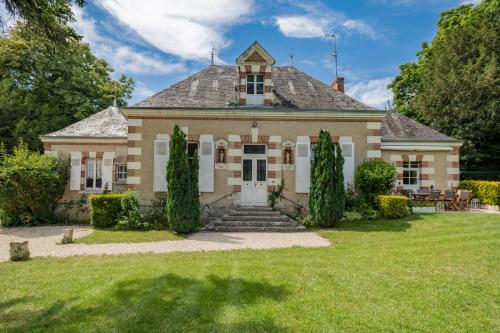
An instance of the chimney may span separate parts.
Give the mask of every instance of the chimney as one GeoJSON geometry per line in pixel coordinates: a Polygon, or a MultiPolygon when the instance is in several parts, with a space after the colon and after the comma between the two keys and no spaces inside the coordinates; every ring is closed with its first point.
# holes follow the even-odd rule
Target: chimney
{"type": "Polygon", "coordinates": [[[332,89],[336,90],[337,91],[344,93],[345,92],[344,87],[344,78],[342,77],[337,77],[331,84],[332,89]]]}

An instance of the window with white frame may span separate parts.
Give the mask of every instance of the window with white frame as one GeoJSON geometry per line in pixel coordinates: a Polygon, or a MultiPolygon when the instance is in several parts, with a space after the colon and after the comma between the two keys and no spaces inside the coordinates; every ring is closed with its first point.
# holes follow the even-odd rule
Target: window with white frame
{"type": "Polygon", "coordinates": [[[188,143],[188,158],[190,161],[193,160],[198,151],[198,143],[188,143]]]}
{"type": "Polygon", "coordinates": [[[411,161],[413,162],[403,162],[403,186],[405,187],[409,187],[409,188],[418,186],[419,175],[420,169],[420,163],[415,161],[411,161]]]}
{"type": "Polygon", "coordinates": [[[102,159],[89,159],[87,160],[86,171],[86,188],[89,189],[101,189],[102,187],[102,159]]]}
{"type": "Polygon", "coordinates": [[[260,95],[264,94],[264,76],[262,75],[247,75],[247,86],[246,93],[252,95],[260,95]]]}
{"type": "Polygon", "coordinates": [[[127,177],[127,166],[124,164],[117,164],[115,167],[115,181],[119,182],[123,182],[126,181],[127,177]]]}

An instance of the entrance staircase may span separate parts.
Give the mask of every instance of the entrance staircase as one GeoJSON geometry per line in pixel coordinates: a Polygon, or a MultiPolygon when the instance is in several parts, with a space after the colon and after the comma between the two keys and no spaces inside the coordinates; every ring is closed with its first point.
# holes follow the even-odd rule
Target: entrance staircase
{"type": "Polygon", "coordinates": [[[304,226],[299,224],[292,219],[285,215],[283,215],[278,211],[274,211],[269,207],[246,207],[240,206],[219,218],[205,227],[205,231],[232,232],[299,232],[308,230],[304,226]]]}

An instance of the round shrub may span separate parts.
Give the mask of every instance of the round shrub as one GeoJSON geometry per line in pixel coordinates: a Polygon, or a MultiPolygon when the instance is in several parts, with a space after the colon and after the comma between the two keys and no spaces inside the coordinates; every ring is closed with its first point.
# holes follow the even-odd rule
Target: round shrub
{"type": "Polygon", "coordinates": [[[379,212],[382,217],[390,219],[394,219],[403,217],[409,214],[408,202],[408,198],[406,196],[388,195],[382,195],[377,197],[379,206],[379,212]]]}
{"type": "Polygon", "coordinates": [[[363,163],[357,167],[355,178],[356,188],[358,192],[362,195],[362,197],[372,204],[372,205],[376,203],[376,197],[379,195],[389,194],[394,185],[396,174],[396,168],[391,164],[381,160],[370,160],[363,163]]]}
{"type": "Polygon", "coordinates": [[[94,227],[99,228],[110,228],[116,226],[122,214],[122,199],[125,195],[122,193],[109,193],[107,194],[97,194],[90,196],[91,208],[91,222],[94,227]]]}

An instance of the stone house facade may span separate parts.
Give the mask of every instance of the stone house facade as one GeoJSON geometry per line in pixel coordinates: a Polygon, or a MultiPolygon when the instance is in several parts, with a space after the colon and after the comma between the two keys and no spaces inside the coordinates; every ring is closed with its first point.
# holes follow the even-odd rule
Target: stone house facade
{"type": "Polygon", "coordinates": [[[176,84],[132,106],[119,109],[111,107],[64,129],[41,137],[47,154],[69,153],[72,161],[71,180],[64,197],[69,199],[100,191],[105,187],[113,191],[122,191],[128,188],[138,191],[143,202],[148,203],[160,193],[166,192],[166,166],[168,162],[170,136],[176,123],[188,135],[188,155],[199,154],[200,166],[199,184],[202,203],[211,203],[222,198],[215,206],[251,205],[266,205],[268,193],[284,179],[285,183],[285,196],[292,201],[307,206],[310,177],[310,168],[319,131],[323,128],[330,131],[334,140],[341,144],[345,159],[344,170],[346,183],[353,185],[356,166],[368,159],[384,159],[397,167],[397,187],[405,188],[432,187],[443,190],[457,186],[459,179],[459,149],[462,143],[392,111],[374,109],[346,95],[343,90],[343,78],[338,78],[329,86],[290,66],[275,66],[275,60],[256,41],[236,59],[236,65],[212,65],[176,84]]]}

